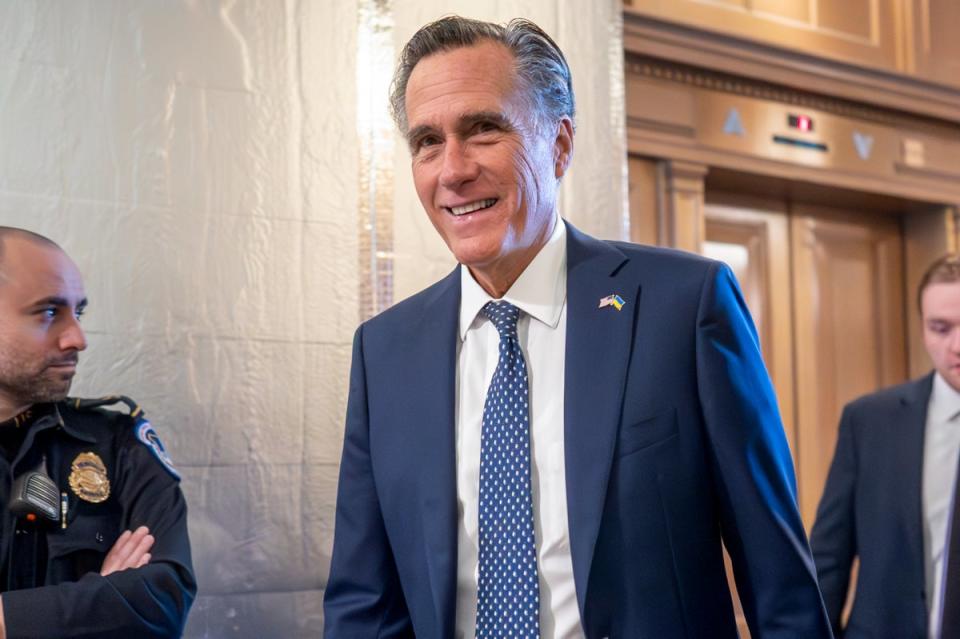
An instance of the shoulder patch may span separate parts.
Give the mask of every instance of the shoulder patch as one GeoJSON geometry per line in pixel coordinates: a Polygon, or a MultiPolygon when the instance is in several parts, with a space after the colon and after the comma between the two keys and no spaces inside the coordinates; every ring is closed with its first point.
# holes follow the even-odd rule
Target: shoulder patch
{"type": "Polygon", "coordinates": [[[135,419],[135,430],[137,439],[147,447],[156,458],[173,477],[179,481],[181,477],[178,471],[174,468],[173,463],[170,457],[156,432],[149,421],[142,416],[135,419]]]}

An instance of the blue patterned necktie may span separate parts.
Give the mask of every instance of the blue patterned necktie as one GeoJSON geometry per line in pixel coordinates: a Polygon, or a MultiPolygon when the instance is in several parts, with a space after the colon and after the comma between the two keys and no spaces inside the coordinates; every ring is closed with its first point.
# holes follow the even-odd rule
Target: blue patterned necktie
{"type": "Polygon", "coordinates": [[[528,390],[527,369],[517,336],[519,309],[507,302],[488,302],[481,310],[496,327],[500,336],[498,364],[487,392],[482,422],[479,507],[479,580],[476,639],[501,639],[505,637],[524,639],[539,639],[539,587],[532,506],[528,390]]]}

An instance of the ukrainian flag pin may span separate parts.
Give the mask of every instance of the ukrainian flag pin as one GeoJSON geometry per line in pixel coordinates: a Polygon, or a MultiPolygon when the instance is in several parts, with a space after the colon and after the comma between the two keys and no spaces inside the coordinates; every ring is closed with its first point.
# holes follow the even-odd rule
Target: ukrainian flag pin
{"type": "Polygon", "coordinates": [[[625,302],[618,294],[613,294],[600,299],[598,308],[602,308],[607,306],[611,306],[615,307],[617,311],[620,311],[625,303],[625,302]]]}

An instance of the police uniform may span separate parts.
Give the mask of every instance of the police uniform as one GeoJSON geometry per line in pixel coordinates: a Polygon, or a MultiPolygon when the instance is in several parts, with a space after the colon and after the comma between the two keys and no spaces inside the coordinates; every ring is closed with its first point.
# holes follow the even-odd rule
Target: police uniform
{"type": "Polygon", "coordinates": [[[118,396],[94,400],[69,399],[53,404],[37,404],[0,427],[0,496],[3,520],[0,532],[0,584],[7,634],[10,639],[21,637],[60,639],[71,637],[124,638],[179,637],[196,592],[187,529],[187,509],[177,473],[143,412],[129,399],[118,396]],[[60,491],[57,519],[14,515],[9,508],[15,478],[33,470],[44,470],[60,491]],[[148,565],[100,577],[99,571],[106,555],[123,530],[134,530],[144,524],[155,538],[148,565]],[[119,402],[128,404],[129,414],[103,408],[119,402]]]}

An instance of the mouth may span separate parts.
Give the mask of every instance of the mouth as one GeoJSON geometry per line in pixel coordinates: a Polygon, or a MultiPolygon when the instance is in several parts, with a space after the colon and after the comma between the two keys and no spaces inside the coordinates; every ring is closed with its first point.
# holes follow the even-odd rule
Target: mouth
{"type": "Polygon", "coordinates": [[[63,371],[71,371],[76,369],[78,363],[78,359],[71,359],[50,363],[47,368],[63,371]]]}
{"type": "Polygon", "coordinates": [[[489,208],[496,204],[498,200],[497,198],[489,198],[472,202],[461,206],[451,207],[443,207],[446,211],[456,217],[462,216],[489,208]]]}

